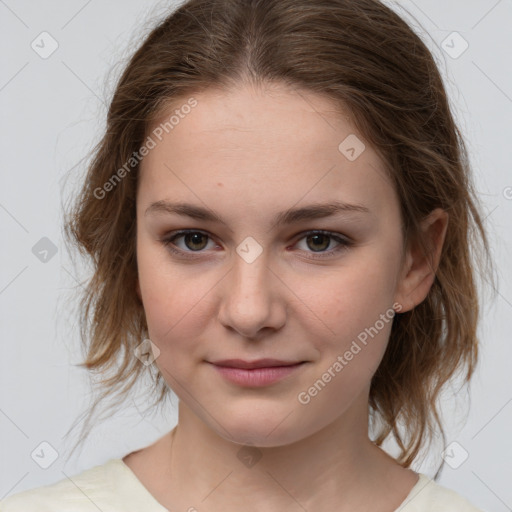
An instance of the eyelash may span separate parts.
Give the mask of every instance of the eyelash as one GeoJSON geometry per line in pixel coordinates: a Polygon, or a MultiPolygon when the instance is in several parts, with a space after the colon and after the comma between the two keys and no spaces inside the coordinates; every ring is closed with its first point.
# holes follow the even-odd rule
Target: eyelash
{"type": "MultiPolygon", "coordinates": [[[[353,245],[353,242],[333,232],[322,230],[314,230],[301,233],[302,237],[297,240],[297,242],[312,235],[326,235],[340,244],[334,249],[318,253],[312,252],[312,256],[307,257],[311,259],[325,259],[347,249],[353,245]]],[[[181,231],[174,232],[159,241],[172,253],[184,257],[192,259],[201,257],[199,254],[189,255],[191,253],[200,253],[204,251],[185,251],[181,249],[177,249],[173,242],[177,239],[182,237],[187,234],[200,233],[212,239],[208,233],[198,230],[179,230],[181,231]]]]}

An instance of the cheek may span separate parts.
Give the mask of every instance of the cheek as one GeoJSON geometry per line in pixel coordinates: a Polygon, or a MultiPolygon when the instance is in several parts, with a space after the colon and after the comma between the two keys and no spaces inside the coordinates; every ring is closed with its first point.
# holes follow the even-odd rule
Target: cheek
{"type": "Polygon", "coordinates": [[[320,321],[314,319],[301,328],[310,333],[308,337],[314,345],[319,359],[314,371],[304,383],[296,399],[306,407],[305,411],[314,416],[323,412],[328,405],[333,418],[340,414],[359,396],[368,391],[371,380],[381,361],[385,351],[391,330],[394,314],[390,300],[391,294],[386,292],[386,276],[354,271],[345,277],[330,280],[330,293],[318,298],[322,305],[323,314],[320,321]]]}
{"type": "Polygon", "coordinates": [[[301,296],[308,297],[307,305],[317,316],[308,315],[301,328],[310,333],[311,343],[315,344],[317,354],[321,361],[321,372],[330,369],[336,376],[334,380],[345,389],[357,389],[370,379],[380,363],[386,348],[394,316],[393,306],[394,286],[396,270],[393,266],[394,259],[391,254],[381,253],[380,257],[369,251],[366,256],[360,254],[353,260],[346,259],[346,265],[339,268],[325,279],[323,287],[318,281],[309,283],[301,292],[301,296]]]}
{"type": "Polygon", "coordinates": [[[186,346],[189,355],[193,355],[194,345],[193,340],[199,338],[204,329],[204,320],[207,316],[208,301],[208,290],[215,286],[215,281],[209,283],[206,275],[191,272],[189,267],[176,265],[171,265],[164,250],[147,246],[143,246],[142,241],[137,254],[139,281],[143,305],[147,321],[150,339],[157,345],[161,352],[159,360],[165,361],[171,348],[176,362],[186,346]]]}
{"type": "Polygon", "coordinates": [[[302,295],[306,297],[312,310],[318,313],[319,320],[316,324],[322,324],[325,331],[330,332],[333,339],[343,336],[355,337],[366,328],[374,324],[393,304],[395,274],[396,270],[384,264],[380,260],[369,257],[358,257],[358,262],[337,269],[324,279],[324,286],[320,285],[318,280],[312,282],[302,291],[302,295]]]}

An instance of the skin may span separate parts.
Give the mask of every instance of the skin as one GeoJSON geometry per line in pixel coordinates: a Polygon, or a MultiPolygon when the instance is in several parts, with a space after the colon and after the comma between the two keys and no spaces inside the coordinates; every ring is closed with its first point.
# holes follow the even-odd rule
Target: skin
{"type": "MultiPolygon", "coordinates": [[[[299,93],[280,83],[257,88],[245,84],[227,91],[210,90],[194,95],[198,103],[149,153],[142,163],[137,199],[137,253],[139,280],[137,291],[143,303],[151,339],[161,352],[155,363],[179,399],[178,426],[151,445],[125,456],[125,463],[160,504],[172,510],[246,511],[392,511],[401,504],[419,478],[372,443],[368,436],[368,398],[371,379],[384,354],[392,325],[390,321],[305,405],[297,397],[311,387],[364,330],[397,304],[403,313],[423,301],[432,284],[447,226],[447,213],[436,209],[423,223],[424,234],[434,244],[431,259],[424,257],[414,245],[404,248],[398,198],[377,153],[369,146],[352,162],[337,147],[350,133],[359,136],[348,115],[337,111],[329,99],[303,90],[299,93]],[[207,361],[229,358],[252,360],[265,357],[308,362],[297,371],[275,384],[260,388],[240,387],[224,379],[207,361]],[[291,225],[276,226],[271,219],[281,210],[334,200],[365,206],[370,212],[347,212],[320,219],[306,219],[291,225]],[[145,213],[150,204],[160,200],[188,202],[215,211],[226,224],[211,222],[164,212],[145,213]],[[180,229],[200,230],[208,236],[173,240],[182,255],[173,255],[161,240],[180,229]],[[249,235],[257,241],[263,252],[250,264],[235,251],[249,235]],[[337,253],[333,250],[341,244],[328,235],[316,241],[307,235],[310,230],[324,230],[353,241],[337,253]],[[237,455],[243,446],[250,446],[261,458],[251,467],[246,466],[237,455]]],[[[162,121],[187,101],[186,97],[162,115],[162,121]]]]}

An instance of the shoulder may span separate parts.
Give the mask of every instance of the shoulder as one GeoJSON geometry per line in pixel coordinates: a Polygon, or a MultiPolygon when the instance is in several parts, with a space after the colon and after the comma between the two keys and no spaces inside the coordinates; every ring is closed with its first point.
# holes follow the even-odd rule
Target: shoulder
{"type": "Polygon", "coordinates": [[[434,482],[427,475],[420,473],[418,481],[402,504],[395,512],[428,512],[432,511],[441,512],[483,512],[473,505],[465,498],[454,491],[434,482]]]}
{"type": "Polygon", "coordinates": [[[122,484],[123,474],[122,461],[118,459],[112,459],[104,464],[95,466],[76,475],[64,478],[56,483],[35,488],[11,495],[0,502],[0,512],[84,512],[92,511],[96,512],[100,509],[111,510],[111,506],[116,505],[117,487],[122,484]]]}

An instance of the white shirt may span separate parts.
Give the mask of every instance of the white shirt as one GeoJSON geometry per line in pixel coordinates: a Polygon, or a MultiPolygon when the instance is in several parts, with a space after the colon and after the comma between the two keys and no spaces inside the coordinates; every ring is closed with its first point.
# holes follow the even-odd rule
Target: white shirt
{"type": "MultiPolygon", "coordinates": [[[[0,502],[0,512],[99,512],[169,512],[149,492],[128,466],[120,459],[111,459],[104,464],[95,466],[76,475],[59,481],[53,484],[39,487],[11,495],[0,502]]],[[[457,493],[436,483],[424,474],[419,473],[419,479],[404,501],[394,512],[482,512],[457,493]]],[[[191,503],[190,510],[201,509],[200,504],[191,503]]]]}

